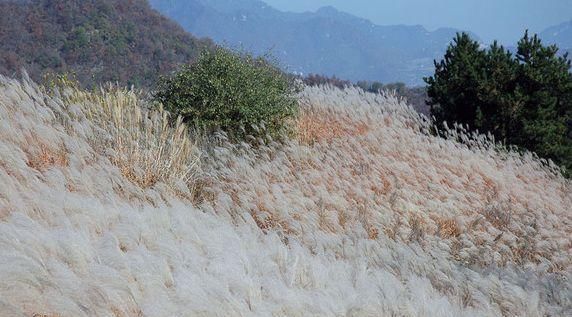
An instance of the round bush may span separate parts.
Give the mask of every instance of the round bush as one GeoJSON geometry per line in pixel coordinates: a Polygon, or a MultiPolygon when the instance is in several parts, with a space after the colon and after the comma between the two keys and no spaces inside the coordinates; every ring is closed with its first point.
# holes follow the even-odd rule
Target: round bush
{"type": "Polygon", "coordinates": [[[287,130],[288,120],[297,112],[297,102],[294,96],[295,90],[292,80],[277,67],[263,58],[256,58],[248,54],[218,48],[213,51],[206,51],[201,54],[196,63],[184,66],[170,78],[161,78],[155,97],[167,110],[176,115],[180,115],[184,121],[199,128],[203,128],[209,131],[220,129],[226,132],[233,138],[243,138],[248,135],[260,136],[260,126],[266,127],[262,131],[274,137],[280,136],[287,130]]]}

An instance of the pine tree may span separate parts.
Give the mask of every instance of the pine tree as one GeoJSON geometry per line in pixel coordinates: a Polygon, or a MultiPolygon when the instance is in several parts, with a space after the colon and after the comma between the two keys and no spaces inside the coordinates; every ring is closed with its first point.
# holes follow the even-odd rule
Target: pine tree
{"type": "Polygon", "coordinates": [[[557,46],[543,46],[537,35],[530,37],[527,31],[523,38],[519,41],[518,46],[517,58],[520,63],[518,78],[519,86],[517,92],[522,101],[518,119],[522,124],[522,130],[515,142],[545,157],[550,158],[572,170],[572,132],[570,123],[572,119],[572,75],[569,71],[571,67],[571,62],[566,55],[559,57],[557,46]]]}
{"type": "Polygon", "coordinates": [[[465,34],[458,34],[454,41],[448,48],[443,60],[435,63],[435,75],[424,79],[428,85],[428,103],[438,123],[444,121],[466,124],[472,129],[492,133],[497,139],[535,152],[540,156],[554,160],[557,164],[572,171],[572,84],[571,63],[567,55],[559,56],[557,46],[544,46],[537,35],[530,37],[527,31],[518,44],[518,49],[515,57],[495,41],[488,50],[480,49],[478,43],[465,34]]]}
{"type": "Polygon", "coordinates": [[[431,108],[431,112],[436,118],[439,123],[444,121],[475,124],[479,105],[478,98],[478,86],[483,77],[484,64],[485,58],[485,52],[479,48],[479,42],[473,41],[466,33],[457,34],[453,43],[448,47],[443,60],[439,62],[435,61],[435,75],[424,79],[428,85],[428,95],[430,99],[428,102],[431,108]]]}
{"type": "Polygon", "coordinates": [[[485,56],[484,63],[483,76],[477,85],[478,95],[478,103],[476,120],[473,125],[482,131],[490,132],[497,137],[497,139],[509,143],[516,131],[515,123],[513,119],[515,113],[519,107],[519,100],[512,94],[507,92],[514,91],[517,85],[517,72],[518,64],[514,59],[509,51],[495,41],[490,47],[485,56]]]}

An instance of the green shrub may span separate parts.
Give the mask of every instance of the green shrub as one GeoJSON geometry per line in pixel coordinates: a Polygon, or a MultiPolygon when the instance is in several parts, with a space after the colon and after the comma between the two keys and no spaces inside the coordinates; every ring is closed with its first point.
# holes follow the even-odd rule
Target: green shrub
{"type": "Polygon", "coordinates": [[[247,135],[258,136],[262,133],[270,135],[275,138],[280,136],[287,130],[289,119],[297,112],[297,102],[294,97],[295,89],[292,80],[271,63],[262,58],[256,58],[247,54],[219,48],[203,52],[196,63],[185,66],[169,78],[160,78],[155,97],[167,110],[176,115],[180,115],[184,121],[198,128],[210,131],[220,129],[228,133],[233,140],[244,139],[247,135]],[[261,133],[260,126],[265,127],[261,133]]]}

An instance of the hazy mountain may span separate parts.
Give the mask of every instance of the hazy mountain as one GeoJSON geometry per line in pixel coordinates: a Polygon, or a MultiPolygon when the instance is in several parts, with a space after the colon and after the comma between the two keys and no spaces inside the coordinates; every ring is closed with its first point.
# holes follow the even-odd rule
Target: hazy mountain
{"type": "Polygon", "coordinates": [[[34,79],[39,80],[48,72],[68,72],[75,73],[82,84],[90,85],[107,81],[117,81],[124,84],[150,85],[158,76],[174,69],[179,64],[191,61],[202,46],[211,45],[209,41],[199,40],[191,36],[175,23],[167,19],[151,8],[146,0],[24,0],[12,1],[0,0],[0,11],[3,15],[0,19],[0,73],[12,75],[24,67],[34,79]]]}
{"type": "Polygon", "coordinates": [[[237,1],[227,0],[149,0],[152,6],[178,22],[188,31],[199,36],[207,36],[218,42],[240,47],[258,53],[266,53],[270,50],[290,71],[306,73],[320,73],[355,80],[403,81],[409,84],[421,84],[423,76],[430,74],[433,70],[433,59],[441,57],[447,45],[453,39],[456,29],[441,29],[431,32],[420,26],[381,26],[349,14],[338,11],[332,7],[324,7],[315,12],[293,13],[279,11],[260,1],[252,0],[237,1]]]}
{"type": "Polygon", "coordinates": [[[544,43],[552,44],[556,44],[560,49],[568,51],[572,51],[572,20],[565,22],[548,28],[539,34],[544,43]]]}

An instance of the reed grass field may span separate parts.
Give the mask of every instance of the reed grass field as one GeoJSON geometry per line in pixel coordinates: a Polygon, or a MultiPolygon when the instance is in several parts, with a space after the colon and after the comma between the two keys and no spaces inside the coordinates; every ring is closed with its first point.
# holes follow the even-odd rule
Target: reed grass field
{"type": "Polygon", "coordinates": [[[554,165],[529,153],[519,153],[495,143],[490,136],[471,134],[456,125],[440,136],[435,134],[432,122],[392,94],[369,94],[357,88],[305,87],[298,97],[301,107],[289,139],[280,143],[269,138],[247,143],[231,143],[224,134],[209,136],[191,130],[133,90],[110,86],[88,92],[72,86],[49,90],[25,77],[20,80],[0,76],[0,316],[56,317],[99,316],[572,316],[572,184],[554,165]]]}

